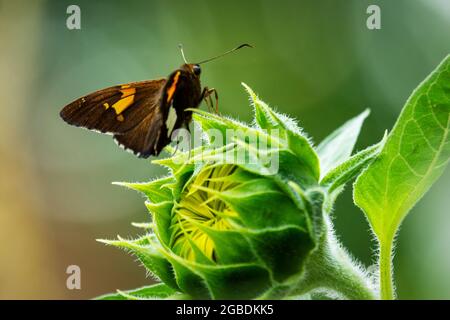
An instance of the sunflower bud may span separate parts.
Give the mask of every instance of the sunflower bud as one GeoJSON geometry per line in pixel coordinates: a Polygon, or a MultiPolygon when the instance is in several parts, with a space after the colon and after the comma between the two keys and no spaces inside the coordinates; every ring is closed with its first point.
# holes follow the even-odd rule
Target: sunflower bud
{"type": "Polygon", "coordinates": [[[333,200],[341,188],[378,150],[367,149],[359,158],[340,159],[341,167],[321,175],[318,154],[308,139],[293,120],[272,110],[247,87],[255,112],[255,124],[250,126],[231,119],[198,110],[194,111],[194,119],[202,134],[201,145],[188,152],[177,152],[171,158],[153,161],[170,169],[170,176],[147,183],[120,183],[143,193],[148,197],[146,205],[152,216],[152,223],[143,225],[149,233],[136,240],[106,241],[111,244],[127,249],[137,256],[148,270],[174,292],[181,292],[191,298],[214,299],[244,299],[274,297],[271,293],[278,292],[277,297],[288,296],[304,277],[312,251],[317,251],[327,234],[326,216],[330,210],[333,200]]]}

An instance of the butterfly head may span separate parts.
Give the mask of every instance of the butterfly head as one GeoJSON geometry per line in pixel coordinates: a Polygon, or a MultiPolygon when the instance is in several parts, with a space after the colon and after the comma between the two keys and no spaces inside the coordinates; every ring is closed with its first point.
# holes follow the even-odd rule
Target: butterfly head
{"type": "Polygon", "coordinates": [[[248,44],[243,44],[222,54],[216,56],[202,61],[197,63],[188,63],[185,56],[183,48],[181,44],[179,44],[179,46],[181,53],[183,59],[185,63],[181,68],[181,69],[189,72],[197,77],[199,77],[201,73],[201,69],[200,64],[202,64],[216,59],[226,55],[240,49],[245,47],[249,47],[251,48],[252,46],[248,44]]]}
{"type": "Polygon", "coordinates": [[[191,67],[192,65],[192,69],[193,73],[197,76],[200,76],[201,72],[201,68],[199,64],[192,64],[191,67]]]}
{"type": "Polygon", "coordinates": [[[196,76],[197,77],[199,77],[201,73],[201,68],[199,64],[198,63],[192,64],[193,63],[188,63],[185,56],[183,48],[181,44],[179,44],[180,52],[181,50],[182,57],[185,63],[185,64],[181,66],[181,69],[186,71],[196,76]]]}
{"type": "Polygon", "coordinates": [[[188,73],[196,77],[200,77],[201,71],[201,67],[197,64],[183,64],[180,69],[187,72],[188,73]]]}

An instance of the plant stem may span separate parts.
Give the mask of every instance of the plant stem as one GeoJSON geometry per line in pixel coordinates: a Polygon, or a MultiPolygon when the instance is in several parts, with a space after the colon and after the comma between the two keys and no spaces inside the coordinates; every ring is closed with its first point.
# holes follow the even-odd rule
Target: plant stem
{"type": "Polygon", "coordinates": [[[325,227],[328,232],[325,232],[318,248],[311,255],[307,263],[305,276],[299,280],[293,293],[300,295],[304,294],[313,289],[322,288],[331,290],[347,299],[354,300],[375,300],[379,298],[378,293],[373,282],[360,267],[341,246],[336,238],[330,221],[325,217],[325,227]]]}
{"type": "Polygon", "coordinates": [[[394,300],[395,298],[394,288],[392,274],[392,249],[393,237],[387,237],[384,239],[380,240],[380,246],[379,269],[380,293],[382,300],[394,300]]]}

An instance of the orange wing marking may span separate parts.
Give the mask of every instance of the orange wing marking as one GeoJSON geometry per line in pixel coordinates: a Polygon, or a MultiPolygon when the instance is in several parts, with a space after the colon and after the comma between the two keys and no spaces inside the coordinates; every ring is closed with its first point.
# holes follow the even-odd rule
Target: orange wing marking
{"type": "Polygon", "coordinates": [[[173,82],[167,91],[167,102],[170,102],[176,89],[176,86],[178,82],[180,74],[180,70],[179,72],[178,70],[174,77],[173,82]]]}
{"type": "MultiPolygon", "coordinates": [[[[136,91],[136,89],[131,87],[128,85],[123,85],[121,90],[120,91],[122,94],[120,100],[115,103],[111,106],[115,111],[117,115],[121,115],[121,113],[127,109],[127,108],[133,104],[136,91]]],[[[117,117],[118,121],[123,121],[123,116],[121,117],[117,117]]]]}

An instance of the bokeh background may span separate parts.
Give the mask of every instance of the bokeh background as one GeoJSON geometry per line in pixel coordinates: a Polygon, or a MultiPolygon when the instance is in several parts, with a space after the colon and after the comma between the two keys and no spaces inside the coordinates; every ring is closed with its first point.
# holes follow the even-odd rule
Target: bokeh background
{"type": "MultiPolygon", "coordinates": [[[[221,112],[248,121],[253,115],[240,82],[245,81],[271,105],[298,118],[301,124],[317,143],[340,124],[368,107],[373,111],[361,133],[358,149],[379,141],[385,129],[391,128],[409,94],[450,51],[450,3],[446,0],[373,0],[243,1],[239,0],[217,1],[196,0],[188,1],[16,1],[0,0],[0,298],[63,299],[89,298],[118,289],[128,289],[151,283],[143,268],[125,253],[97,242],[95,238],[112,238],[119,234],[126,237],[140,233],[130,225],[131,221],[143,222],[149,218],[141,197],[136,193],[111,185],[111,181],[143,181],[164,174],[162,169],[118,149],[110,138],[66,125],[58,116],[60,109],[74,99],[92,91],[111,85],[166,76],[183,62],[176,44],[183,42],[188,59],[194,61],[212,56],[243,42],[253,43],[254,47],[203,66],[202,83],[219,90],[221,112]],[[371,3],[381,6],[382,29],[371,31],[366,28],[367,8],[371,3]],[[67,290],[66,285],[66,267],[73,264],[81,267],[81,290],[67,290]],[[81,30],[68,30],[66,9],[71,3],[81,6],[81,30]]],[[[448,169],[445,174],[408,216],[399,235],[395,263],[395,275],[400,299],[450,299],[450,173],[448,169]]],[[[363,214],[352,204],[350,186],[337,203],[335,219],[341,240],[366,266],[372,263],[374,242],[363,214]]]]}

